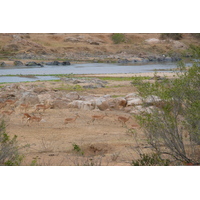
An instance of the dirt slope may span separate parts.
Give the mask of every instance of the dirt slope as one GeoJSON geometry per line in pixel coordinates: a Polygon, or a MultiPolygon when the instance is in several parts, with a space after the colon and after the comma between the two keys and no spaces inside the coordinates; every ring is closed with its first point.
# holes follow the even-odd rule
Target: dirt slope
{"type": "Polygon", "coordinates": [[[187,49],[190,44],[200,44],[200,40],[196,38],[189,34],[183,34],[183,38],[177,41],[167,40],[160,40],[160,34],[152,33],[146,34],[148,33],[133,33],[135,34],[128,33],[124,34],[125,40],[119,44],[115,44],[112,39],[112,33],[99,34],[97,33],[87,34],[75,33],[71,34],[67,33],[60,34],[52,33],[43,33],[33,34],[29,33],[25,34],[15,33],[11,34],[1,33],[0,36],[0,57],[10,57],[11,55],[17,58],[21,58],[23,59],[27,58],[46,59],[66,59],[77,60],[86,59],[86,57],[92,57],[91,59],[96,56],[100,59],[105,59],[105,55],[109,55],[118,54],[122,55],[131,54],[137,56],[164,54],[180,53],[187,49]]]}

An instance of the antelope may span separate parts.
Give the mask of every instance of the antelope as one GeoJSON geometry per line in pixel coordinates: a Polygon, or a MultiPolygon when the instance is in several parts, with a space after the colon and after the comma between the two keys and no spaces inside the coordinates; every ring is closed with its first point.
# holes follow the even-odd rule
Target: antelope
{"type": "Polygon", "coordinates": [[[41,110],[43,110],[43,112],[47,109],[51,107],[50,103],[49,105],[45,105],[39,104],[35,106],[37,107],[36,108],[34,112],[41,110]]]}
{"type": "Polygon", "coordinates": [[[10,110],[12,111],[2,111],[3,116],[8,115],[10,115],[14,112],[16,111],[14,110],[10,110]]]}
{"type": "Polygon", "coordinates": [[[106,116],[107,116],[107,113],[105,113],[105,115],[94,115],[93,114],[92,119],[93,124],[95,120],[101,120],[106,116]]]}
{"type": "Polygon", "coordinates": [[[128,118],[120,116],[118,117],[118,121],[122,122],[122,127],[124,123],[125,126],[127,124],[125,124],[130,118],[131,120],[131,116],[128,117],[128,118]]]}
{"type": "Polygon", "coordinates": [[[35,121],[36,122],[38,122],[38,125],[41,121],[45,121],[46,120],[42,119],[42,117],[30,116],[29,118],[28,116],[27,123],[28,121],[30,125],[30,121],[31,123],[35,121]]]}
{"type": "Polygon", "coordinates": [[[15,104],[17,100],[18,99],[14,100],[8,99],[4,102],[6,105],[10,105],[11,106],[15,104]]]}
{"type": "Polygon", "coordinates": [[[132,129],[136,129],[139,128],[139,125],[133,124],[131,126],[132,129]]]}
{"type": "Polygon", "coordinates": [[[72,123],[70,122],[75,122],[78,117],[81,117],[77,114],[76,113],[76,117],[72,118],[65,118],[64,123],[65,124],[72,123]]]}
{"type": "Polygon", "coordinates": [[[5,107],[6,105],[6,103],[4,102],[0,102],[0,109],[5,107]]]}
{"type": "Polygon", "coordinates": [[[28,119],[31,118],[31,117],[32,116],[27,113],[23,113],[22,119],[22,123],[25,118],[27,119],[27,123],[28,121],[28,119]]]}
{"type": "Polygon", "coordinates": [[[27,111],[29,107],[29,103],[27,104],[20,104],[19,108],[20,106],[20,110],[21,112],[24,108],[25,113],[27,111]]]}

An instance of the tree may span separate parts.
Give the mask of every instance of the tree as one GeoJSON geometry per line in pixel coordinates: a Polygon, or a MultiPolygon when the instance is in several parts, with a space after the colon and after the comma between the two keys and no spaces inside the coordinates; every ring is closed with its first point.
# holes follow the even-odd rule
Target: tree
{"type": "Polygon", "coordinates": [[[157,80],[153,83],[143,83],[137,84],[138,91],[144,99],[150,95],[158,96],[163,101],[159,102],[155,101],[152,103],[153,107],[150,113],[145,112],[141,115],[136,116],[147,137],[148,143],[152,146],[154,150],[160,157],[169,159],[177,164],[190,164],[195,165],[200,164],[200,92],[200,66],[198,58],[200,58],[200,47],[192,47],[191,51],[195,60],[191,68],[186,68],[184,63],[180,62],[178,66],[180,70],[177,74],[178,77],[174,79],[166,79],[162,81],[157,80]]]}

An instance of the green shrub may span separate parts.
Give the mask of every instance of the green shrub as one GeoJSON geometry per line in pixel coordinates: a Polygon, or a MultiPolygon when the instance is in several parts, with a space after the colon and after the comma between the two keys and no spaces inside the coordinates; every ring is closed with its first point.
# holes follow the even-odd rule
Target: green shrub
{"type": "Polygon", "coordinates": [[[23,156],[19,154],[19,150],[20,148],[17,143],[17,138],[16,134],[12,139],[6,132],[6,127],[4,121],[2,120],[0,124],[0,165],[14,166],[18,166],[21,164],[23,157],[23,156]]]}
{"type": "Polygon", "coordinates": [[[125,35],[121,33],[115,33],[112,35],[112,39],[115,44],[118,44],[122,42],[125,42],[125,35]]]}
{"type": "Polygon", "coordinates": [[[81,149],[80,146],[74,143],[75,144],[71,144],[73,145],[73,150],[76,151],[76,152],[82,154],[80,155],[84,155],[84,153],[81,149]]]}
{"type": "Polygon", "coordinates": [[[131,165],[134,166],[169,166],[170,162],[168,159],[162,159],[159,154],[154,153],[149,155],[147,154],[140,154],[141,159],[135,160],[132,161],[131,165]]]}
{"type": "Polygon", "coordinates": [[[160,38],[161,39],[165,40],[163,39],[169,39],[178,40],[182,39],[182,34],[180,33],[161,33],[160,38]]]}
{"type": "MultiPolygon", "coordinates": [[[[169,79],[167,78],[161,82],[155,79],[155,83],[143,82],[137,85],[138,93],[144,98],[150,95],[154,95],[163,100],[160,103],[152,102],[154,106],[150,113],[146,112],[135,116],[143,129],[145,134],[147,137],[147,141],[155,151],[157,153],[162,157],[167,155],[170,160],[174,160],[176,164],[181,163],[185,163],[200,164],[200,150],[198,145],[200,145],[200,89],[200,64],[197,59],[194,63],[192,67],[186,68],[183,62],[180,62],[178,66],[180,70],[177,74],[177,79],[169,79]]],[[[199,52],[200,48],[192,48],[194,57],[198,59],[200,55],[199,52]]]]}

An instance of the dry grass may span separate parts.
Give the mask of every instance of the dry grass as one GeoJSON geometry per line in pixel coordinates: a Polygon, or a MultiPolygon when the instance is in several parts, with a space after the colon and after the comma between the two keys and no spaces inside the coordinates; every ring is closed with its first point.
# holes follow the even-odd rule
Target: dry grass
{"type": "MultiPolygon", "coordinates": [[[[8,44],[12,44],[14,40],[13,35],[19,35],[25,40],[41,45],[46,52],[51,53],[65,54],[66,53],[79,53],[81,52],[95,54],[114,54],[124,52],[137,55],[142,54],[157,54],[171,52],[175,51],[180,52],[184,50],[184,48],[175,48],[172,42],[168,41],[161,43],[148,43],[144,40],[152,38],[160,39],[160,33],[125,33],[125,42],[118,44],[114,44],[111,38],[112,34],[110,33],[106,33],[102,34],[98,33],[93,33],[89,34],[83,33],[73,33],[53,34],[43,33],[45,34],[37,33],[27,35],[21,34],[0,34],[0,48],[8,44]],[[98,42],[99,40],[99,45],[95,45],[90,43],[90,41],[98,42]],[[65,41],[66,38],[74,38],[75,42],[69,40],[65,41]]],[[[193,37],[189,34],[183,34],[183,38],[179,42],[184,43],[187,47],[192,44],[200,45],[200,39],[193,37]]],[[[32,52],[37,52],[37,48],[32,48],[31,43],[30,46],[26,46],[20,47],[19,52],[23,53],[31,49],[32,52]]]]}

